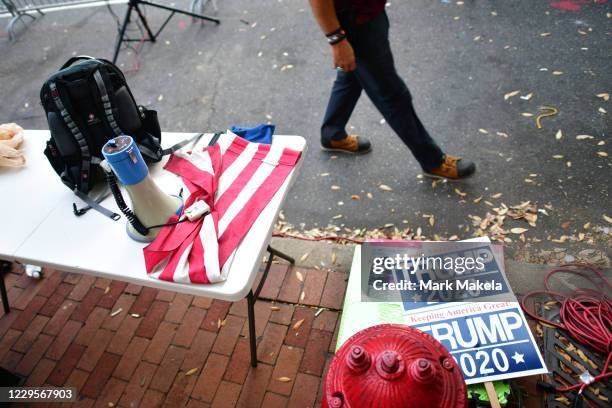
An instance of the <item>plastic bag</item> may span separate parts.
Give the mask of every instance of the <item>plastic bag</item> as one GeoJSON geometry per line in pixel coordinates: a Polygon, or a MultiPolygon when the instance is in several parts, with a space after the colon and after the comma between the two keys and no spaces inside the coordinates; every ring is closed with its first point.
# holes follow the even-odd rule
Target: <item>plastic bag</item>
{"type": "Polygon", "coordinates": [[[22,151],[18,149],[23,140],[23,128],[14,123],[0,124],[0,167],[20,167],[25,165],[25,157],[22,151]]]}

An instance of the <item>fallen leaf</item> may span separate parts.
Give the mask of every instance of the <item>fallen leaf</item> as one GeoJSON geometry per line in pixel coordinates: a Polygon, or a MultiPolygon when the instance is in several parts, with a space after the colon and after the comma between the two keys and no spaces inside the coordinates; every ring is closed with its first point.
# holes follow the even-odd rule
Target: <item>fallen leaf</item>
{"type": "Polygon", "coordinates": [[[533,115],[533,114],[528,112],[525,112],[521,113],[522,116],[527,117],[532,117],[533,115]]]}
{"type": "Polygon", "coordinates": [[[296,271],[295,273],[296,277],[300,282],[304,282],[304,278],[303,274],[299,271],[296,271]]]}
{"type": "Polygon", "coordinates": [[[455,187],[454,192],[457,194],[462,197],[464,197],[468,194],[464,192],[463,192],[457,188],[456,189],[455,187]]]}
{"type": "Polygon", "coordinates": [[[432,216],[429,218],[429,222],[430,226],[434,226],[435,222],[434,216],[432,216]]]}
{"type": "Polygon", "coordinates": [[[291,378],[287,377],[280,377],[276,378],[277,381],[284,382],[288,382],[292,381],[291,378]]]}
{"type": "Polygon", "coordinates": [[[280,309],[280,307],[276,306],[270,306],[270,310],[275,311],[279,311],[280,309]]]}
{"type": "Polygon", "coordinates": [[[107,286],[104,291],[104,294],[107,294],[110,290],[110,288],[111,287],[107,286]]]}
{"type": "Polygon", "coordinates": [[[563,75],[564,73],[563,71],[555,70],[557,71],[553,71],[552,74],[556,76],[563,75]]]}
{"type": "Polygon", "coordinates": [[[518,95],[520,91],[518,90],[504,94],[504,100],[507,100],[512,97],[518,95]]]}
{"type": "Polygon", "coordinates": [[[544,33],[540,33],[541,38],[542,37],[546,37],[551,35],[551,33],[549,32],[542,32],[544,33]]]}
{"type": "Polygon", "coordinates": [[[332,252],[331,258],[331,262],[333,266],[334,265],[336,264],[337,256],[335,252],[332,252]]]}
{"type": "Polygon", "coordinates": [[[366,194],[369,199],[373,199],[373,197],[372,193],[369,192],[366,194]]]}
{"type": "Polygon", "coordinates": [[[604,101],[608,101],[610,98],[609,93],[599,93],[601,94],[597,94],[596,96],[604,100],[604,101]]]}
{"type": "Polygon", "coordinates": [[[555,159],[562,159],[565,157],[562,155],[553,155],[552,157],[555,159]]]}
{"type": "Polygon", "coordinates": [[[307,253],[303,254],[300,259],[300,261],[302,261],[306,260],[307,257],[308,259],[309,253],[308,251],[307,253]]]}
{"type": "Polygon", "coordinates": [[[502,193],[496,193],[492,195],[491,194],[491,198],[495,198],[494,199],[498,198],[502,196],[502,193]]]}
{"type": "Polygon", "coordinates": [[[341,187],[336,185],[332,185],[331,188],[331,190],[336,191],[341,189],[341,187]]]}
{"type": "Polygon", "coordinates": [[[558,130],[556,134],[555,133],[555,138],[556,140],[560,140],[563,136],[563,134],[561,130],[558,130]]]}
{"type": "Polygon", "coordinates": [[[603,215],[604,221],[605,219],[608,223],[612,224],[612,217],[610,217],[605,214],[603,215]]]}
{"type": "Polygon", "coordinates": [[[381,190],[389,192],[394,190],[389,186],[384,184],[383,184],[382,183],[379,187],[381,190]]]}
{"type": "Polygon", "coordinates": [[[546,106],[542,106],[541,108],[540,106],[540,111],[544,111],[545,112],[539,114],[536,119],[536,126],[539,130],[540,129],[542,128],[541,121],[542,118],[547,117],[553,116],[557,115],[559,111],[557,108],[553,107],[546,106]]]}
{"type": "Polygon", "coordinates": [[[590,135],[583,134],[581,135],[577,135],[576,138],[577,140],[581,140],[594,139],[594,137],[590,135]]]}
{"type": "Polygon", "coordinates": [[[489,133],[486,129],[480,128],[478,131],[483,134],[487,134],[489,133]]]}
{"type": "Polygon", "coordinates": [[[114,311],[109,315],[112,317],[113,317],[121,313],[123,309],[122,308],[118,308],[118,309],[114,311]]]}
{"type": "Polygon", "coordinates": [[[134,318],[139,318],[140,316],[139,314],[135,313],[133,313],[129,314],[134,318]]]}
{"type": "Polygon", "coordinates": [[[301,319],[297,321],[293,326],[293,330],[295,330],[297,331],[301,326],[304,322],[305,319],[301,319]]]}
{"type": "Polygon", "coordinates": [[[484,196],[480,196],[472,201],[475,203],[479,203],[483,197],[484,196]]]}
{"type": "Polygon", "coordinates": [[[598,153],[597,151],[597,155],[601,157],[607,157],[608,155],[608,153],[603,151],[599,151],[598,153]]]}
{"type": "Polygon", "coordinates": [[[521,234],[528,231],[528,229],[524,228],[512,228],[511,231],[514,234],[521,234]]]}
{"type": "Polygon", "coordinates": [[[354,195],[351,195],[351,199],[354,200],[360,200],[360,196],[356,194],[352,194],[354,195]]]}
{"type": "Polygon", "coordinates": [[[529,93],[529,94],[522,96],[520,96],[521,99],[526,100],[527,100],[527,101],[531,99],[533,95],[533,93],[529,93]]]}
{"type": "Polygon", "coordinates": [[[190,376],[196,373],[199,369],[200,368],[193,368],[184,373],[185,376],[190,376]]]}
{"type": "Polygon", "coordinates": [[[598,112],[606,114],[604,113],[608,113],[607,112],[604,108],[600,107],[599,107],[598,110],[598,112]]]}

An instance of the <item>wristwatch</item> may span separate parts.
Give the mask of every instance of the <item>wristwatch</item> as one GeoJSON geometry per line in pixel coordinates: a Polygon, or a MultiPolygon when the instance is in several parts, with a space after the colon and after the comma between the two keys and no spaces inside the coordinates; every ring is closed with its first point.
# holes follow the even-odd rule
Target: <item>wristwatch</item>
{"type": "Polygon", "coordinates": [[[330,45],[334,45],[342,41],[346,38],[346,33],[341,27],[336,30],[330,33],[326,34],[326,36],[327,40],[330,45]]]}

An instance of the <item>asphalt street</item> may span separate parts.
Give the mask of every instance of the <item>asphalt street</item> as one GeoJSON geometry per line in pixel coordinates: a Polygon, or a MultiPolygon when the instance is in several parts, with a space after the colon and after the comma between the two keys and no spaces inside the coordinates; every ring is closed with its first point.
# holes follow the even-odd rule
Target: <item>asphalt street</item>
{"type": "MultiPolygon", "coordinates": [[[[433,184],[420,176],[419,166],[364,94],[347,130],[371,138],[374,152],[363,156],[331,155],[319,149],[319,126],[335,73],[332,68],[330,50],[315,23],[306,0],[219,0],[217,13],[209,6],[204,10],[222,19],[222,25],[192,23],[191,19],[175,15],[155,44],[144,44],[137,56],[130,50],[121,51],[120,62],[138,102],[158,109],[163,131],[208,132],[238,124],[246,126],[269,121],[277,125],[277,134],[298,134],[308,139],[308,150],[303,168],[284,210],[285,221],[302,231],[331,225],[351,229],[421,229],[422,237],[471,237],[478,229],[473,223],[489,214],[504,214],[504,208],[530,201],[539,218],[530,225],[523,219],[505,218],[500,236],[516,249],[565,247],[609,249],[612,217],[609,193],[611,183],[610,134],[612,59],[610,52],[612,7],[610,1],[484,0],[446,1],[432,0],[392,1],[387,4],[396,67],[410,88],[416,108],[423,122],[445,151],[475,160],[479,172],[467,182],[433,184]],[[554,107],[559,113],[541,118],[541,130],[535,126],[543,107],[554,107]],[[512,234],[511,228],[527,230],[512,234]]],[[[84,54],[110,58],[117,30],[114,17],[105,6],[47,13],[20,31],[15,42],[0,37],[0,122],[16,122],[25,128],[47,128],[38,97],[41,84],[71,55],[84,54]]],[[[157,27],[165,20],[165,11],[146,9],[152,26],[157,27]]],[[[122,18],[126,5],[112,5],[112,10],[122,18]]],[[[132,23],[129,33],[138,38],[138,28],[132,23]]],[[[187,1],[182,0],[174,5],[187,8],[187,1]]]]}

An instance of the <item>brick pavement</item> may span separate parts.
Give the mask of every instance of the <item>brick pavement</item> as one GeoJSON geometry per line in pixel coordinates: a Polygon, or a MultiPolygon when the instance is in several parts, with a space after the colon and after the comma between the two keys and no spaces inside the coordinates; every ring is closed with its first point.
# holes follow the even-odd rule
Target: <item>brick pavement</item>
{"type": "Polygon", "coordinates": [[[320,407],[322,379],[335,346],[341,307],[346,287],[347,273],[300,268],[279,263],[273,265],[256,307],[257,337],[259,366],[255,368],[250,367],[250,360],[245,300],[233,303],[141,287],[120,282],[45,269],[43,280],[34,280],[26,276],[17,265],[4,277],[12,310],[0,317],[0,366],[24,377],[28,386],[72,386],[78,389],[79,399],[75,406],[84,407],[263,407],[320,407]]]}

